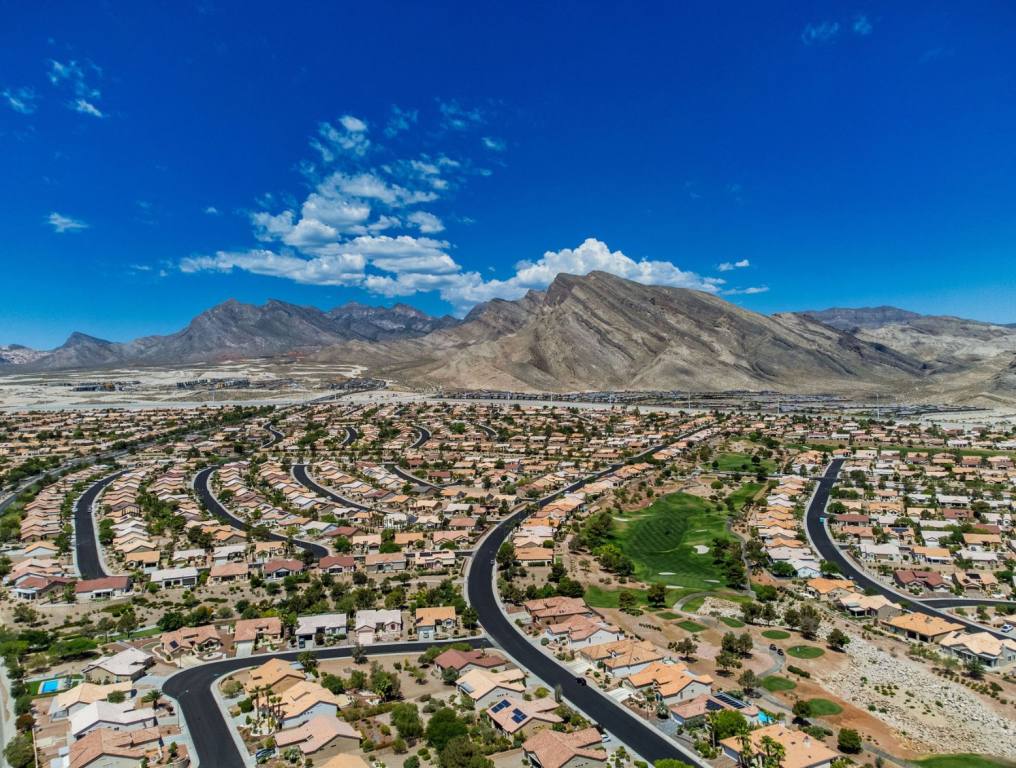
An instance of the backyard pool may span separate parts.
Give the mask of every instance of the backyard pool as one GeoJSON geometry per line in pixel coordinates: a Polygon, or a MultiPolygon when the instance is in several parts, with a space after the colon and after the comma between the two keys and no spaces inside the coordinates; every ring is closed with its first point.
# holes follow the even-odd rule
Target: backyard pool
{"type": "Polygon", "coordinates": [[[39,691],[40,694],[45,694],[54,693],[60,690],[61,686],[61,680],[56,678],[44,681],[40,684],[39,691]]]}

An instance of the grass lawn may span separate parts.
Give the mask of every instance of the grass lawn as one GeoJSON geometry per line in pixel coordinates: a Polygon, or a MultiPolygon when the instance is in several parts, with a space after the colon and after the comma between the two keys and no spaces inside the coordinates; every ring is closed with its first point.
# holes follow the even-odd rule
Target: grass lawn
{"type": "Polygon", "coordinates": [[[669,621],[671,621],[679,618],[679,616],[669,611],[664,611],[656,614],[659,618],[669,621]]]}
{"type": "Polygon", "coordinates": [[[761,635],[766,638],[772,640],[782,640],[787,639],[791,636],[790,633],[783,630],[775,629],[762,631],[761,635]]]}
{"type": "Polygon", "coordinates": [[[636,520],[621,524],[614,536],[614,542],[635,562],[637,579],[647,582],[659,582],[702,591],[716,590],[725,587],[722,571],[714,562],[712,544],[713,538],[730,539],[731,535],[726,528],[727,516],[726,511],[699,497],[683,493],[673,493],[659,498],[636,520]],[[696,551],[696,546],[710,548],[705,551],[696,551]]]}
{"type": "MultiPolygon", "coordinates": [[[[618,598],[623,589],[611,590],[607,590],[600,587],[591,585],[587,587],[584,597],[586,601],[591,607],[604,608],[618,608],[618,598]]],[[[627,590],[633,593],[636,599],[636,604],[643,608],[647,606],[648,602],[644,591],[627,590]]]]}
{"type": "Polygon", "coordinates": [[[787,649],[786,653],[791,656],[801,659],[814,659],[824,655],[824,649],[814,646],[802,645],[798,645],[787,649]]]}
{"type": "Polygon", "coordinates": [[[685,620],[677,622],[677,626],[691,633],[697,633],[705,630],[707,627],[691,620],[685,620]]]}
{"type": "Polygon", "coordinates": [[[972,754],[957,754],[934,756],[913,762],[925,768],[1013,768],[1014,763],[996,758],[972,754]]]}
{"type": "Polygon", "coordinates": [[[739,510],[743,507],[745,503],[753,497],[762,489],[763,485],[758,483],[745,483],[739,488],[731,493],[727,498],[731,499],[735,510],[739,510]]]}
{"type": "Polygon", "coordinates": [[[729,627],[734,628],[740,628],[745,626],[744,622],[735,618],[723,616],[718,619],[729,627]]]}
{"type": "Polygon", "coordinates": [[[842,712],[842,707],[835,703],[826,699],[820,698],[813,698],[808,701],[812,715],[817,717],[826,716],[837,715],[842,712]]]}
{"type": "Polygon", "coordinates": [[[772,693],[792,690],[797,687],[795,682],[789,679],[774,675],[763,678],[761,682],[761,686],[772,693]]]}
{"type": "Polygon", "coordinates": [[[775,468],[775,463],[770,459],[762,459],[759,464],[752,464],[750,455],[745,453],[722,453],[715,456],[716,469],[720,471],[733,472],[741,472],[754,473],[761,467],[768,473],[772,473],[775,468]]]}

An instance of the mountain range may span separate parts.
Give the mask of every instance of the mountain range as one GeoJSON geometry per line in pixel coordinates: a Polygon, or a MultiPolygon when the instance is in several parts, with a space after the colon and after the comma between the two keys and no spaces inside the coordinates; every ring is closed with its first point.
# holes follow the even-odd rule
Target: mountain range
{"type": "Polygon", "coordinates": [[[204,312],[178,333],[115,343],[76,333],[55,351],[39,352],[22,347],[0,347],[0,363],[5,371],[82,369],[131,365],[189,363],[272,357],[367,366],[369,373],[417,387],[480,388],[540,391],[631,389],[756,390],[857,393],[887,390],[918,399],[947,397],[959,401],[1016,399],[1016,328],[953,317],[923,315],[892,307],[844,308],[766,315],[746,310],[711,294],[688,289],[642,285],[599,271],[583,276],[560,274],[545,291],[533,291],[514,301],[497,299],[477,305],[463,320],[431,317],[404,304],[383,308],[352,303],[327,311],[272,300],[260,306],[228,301],[204,312]]]}
{"type": "Polygon", "coordinates": [[[20,346],[18,358],[10,359],[0,350],[0,361],[37,370],[55,370],[101,368],[122,365],[160,365],[300,355],[348,340],[376,341],[423,336],[433,331],[455,325],[458,321],[450,316],[435,318],[405,304],[397,304],[390,308],[369,306],[352,302],[328,311],[271,300],[260,306],[229,300],[198,315],[184,329],[169,335],[142,337],[126,343],[112,342],[77,332],[71,334],[62,346],[48,352],[34,351],[20,346]]]}

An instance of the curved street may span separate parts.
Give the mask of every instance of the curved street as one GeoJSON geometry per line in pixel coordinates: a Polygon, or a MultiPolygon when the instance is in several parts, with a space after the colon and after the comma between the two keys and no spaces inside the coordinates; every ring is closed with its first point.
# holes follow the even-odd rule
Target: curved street
{"type": "MultiPolygon", "coordinates": [[[[194,477],[193,486],[198,497],[211,514],[227,524],[245,532],[251,527],[244,521],[230,513],[219,501],[211,491],[210,482],[211,475],[217,470],[216,465],[200,470],[194,477]]],[[[317,560],[328,555],[330,551],[323,545],[292,538],[293,543],[297,548],[310,552],[317,560]]],[[[271,540],[284,542],[289,541],[289,537],[279,534],[271,533],[267,536],[271,540]]]]}
{"type": "MultiPolygon", "coordinates": [[[[237,747],[213,693],[213,686],[218,678],[242,669],[259,665],[273,658],[296,661],[300,651],[294,651],[229,658],[184,669],[167,678],[162,686],[162,692],[175,699],[184,718],[200,764],[206,768],[245,768],[246,764],[237,747]]],[[[373,645],[364,649],[368,656],[373,655],[422,652],[431,646],[465,642],[476,648],[489,646],[487,639],[480,637],[450,641],[412,642],[373,645]]],[[[351,645],[313,650],[313,655],[320,660],[350,657],[352,650],[351,645]]]]}
{"type": "Polygon", "coordinates": [[[419,434],[419,438],[408,447],[416,449],[422,447],[431,437],[431,432],[426,428],[420,425],[413,425],[419,434]]]}
{"type": "MultiPolygon", "coordinates": [[[[478,543],[466,577],[468,603],[477,611],[480,623],[494,643],[523,667],[551,686],[560,686],[564,697],[595,722],[603,726],[620,741],[651,763],[665,757],[701,767],[709,765],[692,751],[677,744],[648,723],[591,685],[579,685],[573,672],[535,646],[504,614],[495,593],[494,568],[496,553],[518,522],[529,516],[524,507],[499,523],[478,543]]],[[[580,480],[539,500],[536,504],[541,507],[614,471],[624,464],[618,463],[580,480]]],[[[631,457],[627,463],[635,462],[695,432],[688,432],[631,457]]]]}
{"type": "Polygon", "coordinates": [[[94,503],[103,490],[128,470],[121,470],[94,483],[79,497],[74,506],[74,536],[77,567],[82,579],[95,579],[107,576],[99,550],[92,511],[94,503]]]}
{"type": "Polygon", "coordinates": [[[874,579],[850,557],[846,555],[832,539],[825,521],[825,510],[832,488],[846,459],[839,458],[832,461],[819,481],[814,495],[806,510],[805,523],[808,537],[821,557],[836,564],[844,576],[850,579],[862,589],[879,594],[916,612],[957,622],[976,632],[988,632],[1002,639],[1011,639],[1009,636],[978,623],[946,612],[943,608],[997,603],[990,600],[978,600],[974,598],[933,598],[923,599],[896,590],[874,579]]]}
{"type": "Polygon", "coordinates": [[[319,484],[311,478],[306,464],[294,464],[292,467],[292,475],[297,482],[309,490],[323,497],[340,504],[362,510],[367,511],[372,511],[370,507],[364,505],[350,500],[327,488],[319,484]]]}

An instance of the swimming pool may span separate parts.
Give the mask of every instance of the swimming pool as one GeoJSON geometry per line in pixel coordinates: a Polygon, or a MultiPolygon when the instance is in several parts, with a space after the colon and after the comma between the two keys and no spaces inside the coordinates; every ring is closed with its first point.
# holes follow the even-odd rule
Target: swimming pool
{"type": "Polygon", "coordinates": [[[52,679],[41,682],[39,689],[39,693],[42,694],[54,693],[61,689],[61,681],[58,679],[52,679]]]}

